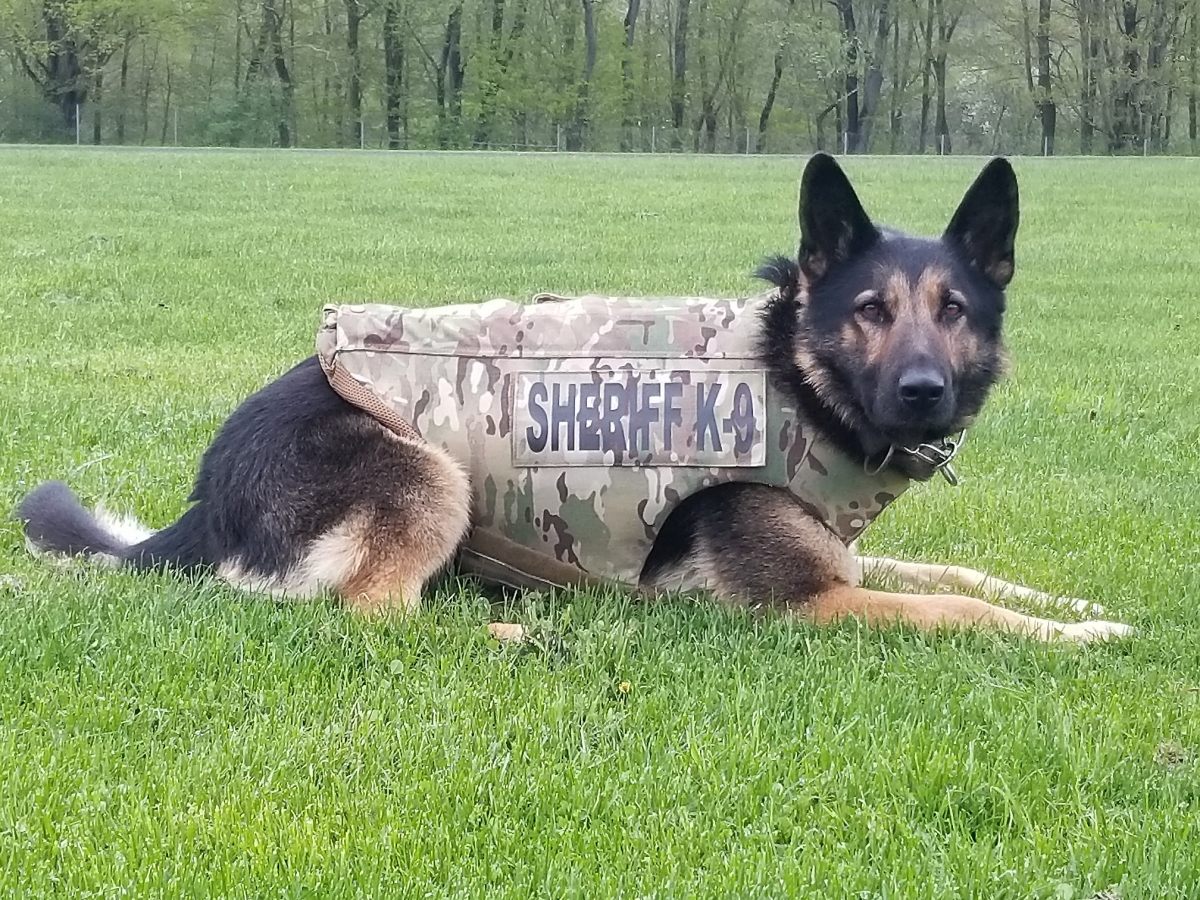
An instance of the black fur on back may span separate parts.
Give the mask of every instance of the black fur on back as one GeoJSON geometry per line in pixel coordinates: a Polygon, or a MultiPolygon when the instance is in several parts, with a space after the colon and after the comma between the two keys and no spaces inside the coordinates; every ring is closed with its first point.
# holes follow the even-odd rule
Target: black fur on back
{"type": "Polygon", "coordinates": [[[347,402],[332,390],[315,356],[308,358],[248,398],[227,419],[202,457],[189,508],[175,523],[140,543],[126,546],[86,509],[62,482],[47,482],[30,493],[17,509],[29,539],[39,549],[65,554],[104,553],[138,568],[212,569],[224,562],[236,562],[241,569],[268,575],[284,573],[299,561],[309,544],[341,521],[349,508],[372,508],[380,474],[395,469],[394,442],[370,416],[347,402]]]}
{"type": "Polygon", "coordinates": [[[243,568],[262,573],[283,572],[299,561],[307,545],[337,524],[357,499],[370,500],[370,486],[379,482],[362,476],[369,474],[373,456],[388,439],[370,416],[347,402],[332,389],[315,356],[305,360],[250,397],[229,416],[202,457],[195,485],[188,499],[204,511],[205,555],[209,561],[238,560],[243,568]]]}

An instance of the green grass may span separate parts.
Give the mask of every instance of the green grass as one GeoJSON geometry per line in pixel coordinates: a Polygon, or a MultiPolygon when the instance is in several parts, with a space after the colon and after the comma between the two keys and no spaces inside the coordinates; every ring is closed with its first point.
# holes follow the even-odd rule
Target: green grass
{"type": "MultiPolygon", "coordinates": [[[[645,608],[616,597],[559,595],[498,611],[468,582],[434,595],[410,623],[367,626],[326,603],[286,606],[248,599],[213,582],[54,567],[27,557],[14,523],[0,528],[0,895],[18,897],[640,897],[1087,898],[1112,888],[1122,899],[1200,896],[1200,354],[1195,275],[1200,269],[1200,167],[1190,160],[1017,160],[1024,208],[1008,327],[1015,373],[995,395],[962,455],[960,489],[938,481],[914,489],[870,530],[869,551],[974,565],[1027,584],[1096,600],[1141,631],[1134,640],[1080,649],[983,634],[924,637],[910,630],[822,629],[670,602],[645,608]],[[505,614],[558,636],[546,645],[513,652],[488,643],[480,624],[505,614]]],[[[765,253],[793,249],[799,160],[104,152],[5,149],[0,161],[0,505],[9,510],[34,483],[52,476],[160,527],[182,511],[199,452],[238,400],[311,351],[321,303],[362,299],[420,304],[559,292],[739,294],[756,288],[746,274],[765,253]]],[[[943,226],[980,160],[850,159],[846,165],[873,216],[931,234],[943,226]]]]}

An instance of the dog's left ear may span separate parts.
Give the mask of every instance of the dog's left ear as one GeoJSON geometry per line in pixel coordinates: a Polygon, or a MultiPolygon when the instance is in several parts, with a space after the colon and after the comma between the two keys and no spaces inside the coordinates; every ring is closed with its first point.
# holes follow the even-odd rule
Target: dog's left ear
{"type": "Polygon", "coordinates": [[[964,196],[942,237],[961,254],[965,260],[999,288],[1004,289],[1013,278],[1015,259],[1015,239],[1019,221],[1019,203],[1017,179],[1009,162],[1003,158],[995,158],[986,165],[964,196]]]}

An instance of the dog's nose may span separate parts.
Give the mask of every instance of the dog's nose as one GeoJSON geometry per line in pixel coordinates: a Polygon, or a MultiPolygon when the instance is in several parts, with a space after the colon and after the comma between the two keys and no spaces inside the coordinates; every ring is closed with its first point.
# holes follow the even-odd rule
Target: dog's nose
{"type": "Polygon", "coordinates": [[[898,383],[899,396],[906,406],[916,412],[926,412],[934,408],[944,395],[946,386],[944,377],[935,370],[928,368],[915,368],[902,373],[898,383]]]}

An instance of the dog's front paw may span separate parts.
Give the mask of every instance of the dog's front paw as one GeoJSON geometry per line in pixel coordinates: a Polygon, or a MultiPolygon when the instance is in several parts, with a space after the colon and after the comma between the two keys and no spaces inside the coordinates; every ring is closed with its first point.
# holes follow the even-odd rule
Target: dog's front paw
{"type": "Polygon", "coordinates": [[[487,627],[490,636],[501,643],[514,644],[523,643],[526,637],[526,630],[523,625],[512,623],[491,623],[487,627]]]}
{"type": "Polygon", "coordinates": [[[1061,606],[1081,615],[1097,616],[1103,615],[1105,611],[1103,606],[1098,603],[1084,599],[1069,597],[1054,597],[1051,601],[1052,604],[1061,606]]]}
{"type": "Polygon", "coordinates": [[[1136,629],[1131,626],[1120,623],[1101,620],[1093,620],[1080,623],[1075,623],[1064,625],[1060,633],[1061,638],[1082,643],[1109,640],[1136,635],[1136,629]]]}

